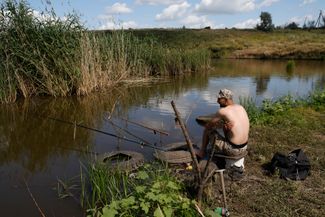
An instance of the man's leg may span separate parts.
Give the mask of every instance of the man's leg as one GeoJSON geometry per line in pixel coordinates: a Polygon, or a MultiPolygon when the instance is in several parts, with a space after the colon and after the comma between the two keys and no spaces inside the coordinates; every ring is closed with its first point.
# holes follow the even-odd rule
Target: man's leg
{"type": "Polygon", "coordinates": [[[201,149],[196,152],[196,154],[201,158],[203,158],[204,157],[206,152],[207,146],[209,143],[210,138],[212,130],[207,128],[205,128],[203,134],[202,139],[202,143],[200,148],[201,149]]]}

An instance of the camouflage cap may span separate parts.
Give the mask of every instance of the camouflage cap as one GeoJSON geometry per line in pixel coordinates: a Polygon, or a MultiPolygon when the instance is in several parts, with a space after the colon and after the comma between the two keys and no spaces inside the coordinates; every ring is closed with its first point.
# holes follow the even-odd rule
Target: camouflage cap
{"type": "Polygon", "coordinates": [[[227,89],[221,89],[219,92],[218,96],[217,94],[218,98],[221,98],[232,99],[233,95],[232,91],[231,91],[227,89]]]}

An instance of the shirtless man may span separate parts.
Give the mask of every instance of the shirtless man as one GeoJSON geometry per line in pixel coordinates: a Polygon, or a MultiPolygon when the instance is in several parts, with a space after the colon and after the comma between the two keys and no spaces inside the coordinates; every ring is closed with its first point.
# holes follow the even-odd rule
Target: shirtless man
{"type": "Polygon", "coordinates": [[[205,156],[207,145],[210,143],[216,145],[217,150],[223,152],[224,154],[232,156],[239,155],[246,150],[247,146],[248,137],[249,131],[249,121],[248,116],[244,108],[240,105],[234,103],[232,99],[233,95],[231,91],[226,89],[221,89],[218,95],[218,102],[221,108],[216,114],[214,118],[206,125],[203,135],[201,148],[197,151],[197,155],[202,158],[205,156]],[[221,136],[217,131],[216,128],[223,128],[224,133],[225,137],[221,136]]]}

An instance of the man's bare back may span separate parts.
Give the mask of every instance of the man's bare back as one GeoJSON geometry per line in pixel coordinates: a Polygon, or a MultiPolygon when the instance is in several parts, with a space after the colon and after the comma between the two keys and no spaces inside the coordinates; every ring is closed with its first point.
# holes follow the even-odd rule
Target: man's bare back
{"type": "Polygon", "coordinates": [[[223,121],[231,127],[224,127],[224,132],[226,137],[231,143],[240,145],[246,143],[248,139],[249,129],[249,120],[247,114],[245,110],[241,105],[233,104],[220,109],[217,114],[217,116],[221,115],[220,116],[223,121]]]}
{"type": "Polygon", "coordinates": [[[203,132],[201,148],[196,153],[199,157],[203,157],[205,154],[207,146],[211,140],[211,137],[214,141],[214,145],[216,145],[220,151],[232,155],[236,155],[241,153],[246,150],[249,133],[249,119],[247,113],[244,108],[240,105],[235,104],[232,99],[232,91],[225,89],[219,91],[218,98],[218,102],[221,108],[216,114],[214,118],[208,123],[205,126],[204,132],[203,132]],[[217,133],[216,134],[215,128],[223,128],[226,138],[224,138],[217,133]]]}

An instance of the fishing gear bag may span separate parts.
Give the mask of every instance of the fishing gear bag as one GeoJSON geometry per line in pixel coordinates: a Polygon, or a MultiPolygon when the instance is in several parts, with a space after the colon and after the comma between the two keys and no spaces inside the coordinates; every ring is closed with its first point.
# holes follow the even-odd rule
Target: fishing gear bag
{"type": "Polygon", "coordinates": [[[276,153],[273,157],[269,166],[270,171],[273,175],[278,168],[278,170],[281,178],[292,180],[303,180],[310,174],[310,170],[311,166],[309,160],[305,154],[302,149],[298,149],[289,153],[287,156],[280,153],[276,153]]]}

